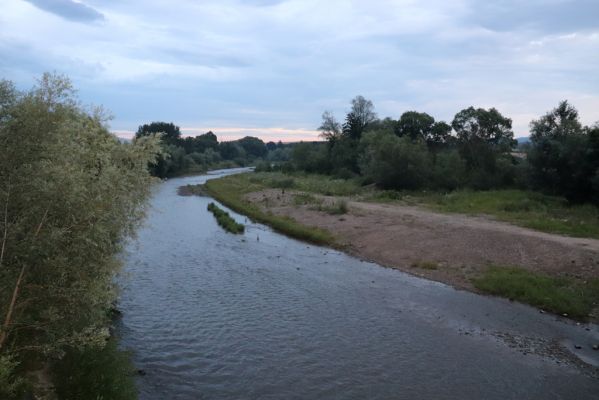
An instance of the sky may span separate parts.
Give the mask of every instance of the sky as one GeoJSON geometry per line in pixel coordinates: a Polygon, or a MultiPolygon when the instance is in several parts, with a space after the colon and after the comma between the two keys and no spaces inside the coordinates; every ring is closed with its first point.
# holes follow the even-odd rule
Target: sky
{"type": "Polygon", "coordinates": [[[129,138],[139,125],[155,121],[173,122],[181,127],[183,135],[196,135],[211,130],[222,140],[231,140],[248,135],[276,141],[314,140],[324,110],[330,110],[342,121],[352,98],[359,94],[373,101],[378,116],[397,118],[407,110],[426,112],[438,119],[450,122],[457,112],[469,106],[495,108],[512,119],[515,137],[528,135],[529,123],[554,107],[565,98],[578,108],[583,124],[599,122],[599,0],[326,0],[81,0],[0,0],[0,78],[12,80],[21,89],[31,88],[44,71],[69,75],[83,103],[102,105],[113,113],[111,128],[117,135],[129,138]]]}

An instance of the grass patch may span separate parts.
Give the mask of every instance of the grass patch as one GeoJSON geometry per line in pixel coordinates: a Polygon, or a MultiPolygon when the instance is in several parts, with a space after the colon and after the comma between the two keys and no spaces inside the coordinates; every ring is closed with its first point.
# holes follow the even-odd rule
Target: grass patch
{"type": "Polygon", "coordinates": [[[571,205],[563,198],[545,195],[537,192],[518,190],[501,190],[481,191],[461,190],[445,194],[437,192],[414,192],[376,191],[365,197],[365,201],[390,202],[397,201],[407,205],[422,205],[435,211],[476,215],[484,214],[492,216],[500,220],[524,227],[550,233],[562,234],[576,237],[599,238],[599,208],[590,204],[582,205],[571,205]]]}
{"type": "Polygon", "coordinates": [[[135,369],[131,361],[129,353],[119,350],[115,339],[110,339],[104,347],[88,347],[81,350],[73,348],[67,351],[64,357],[52,366],[53,380],[58,398],[67,400],[84,399],[97,399],[130,400],[137,399],[137,392],[134,380],[135,369]]]}
{"type": "MultiPolygon", "coordinates": [[[[272,177],[273,173],[248,173],[232,175],[217,179],[210,180],[206,182],[205,187],[210,195],[228,207],[239,213],[247,216],[253,220],[270,226],[277,231],[287,235],[291,237],[317,244],[334,246],[336,243],[334,236],[329,232],[325,230],[313,227],[306,226],[299,223],[291,218],[281,216],[277,216],[263,211],[257,206],[244,199],[244,195],[248,193],[258,191],[263,189],[269,187],[267,183],[272,177]]],[[[297,179],[295,181],[297,185],[297,179]]]]}
{"type": "Polygon", "coordinates": [[[321,203],[317,208],[318,212],[319,211],[325,212],[332,215],[341,215],[345,214],[349,211],[347,203],[345,200],[336,200],[334,203],[326,205],[321,203]]]}
{"type": "Polygon", "coordinates": [[[261,186],[264,188],[278,188],[283,189],[292,188],[304,192],[334,196],[347,196],[356,195],[362,193],[363,189],[358,180],[352,179],[338,179],[327,175],[309,174],[295,174],[291,175],[278,172],[267,173],[263,172],[261,173],[255,173],[251,175],[250,182],[261,186]]]}
{"type": "Polygon", "coordinates": [[[228,232],[235,234],[242,234],[245,229],[244,225],[238,223],[225,211],[218,207],[215,203],[211,202],[207,208],[215,217],[217,221],[218,225],[228,232]]]}
{"type": "Polygon", "coordinates": [[[512,267],[490,266],[482,277],[474,279],[473,283],[476,288],[484,292],[516,300],[559,314],[566,314],[573,318],[583,320],[587,319],[592,310],[599,304],[599,279],[585,283],[569,279],[552,277],[528,271],[522,268],[512,267]]]}
{"type": "Polygon", "coordinates": [[[412,269],[413,268],[417,268],[427,270],[437,270],[439,266],[437,262],[431,261],[418,261],[411,264],[412,269]]]}

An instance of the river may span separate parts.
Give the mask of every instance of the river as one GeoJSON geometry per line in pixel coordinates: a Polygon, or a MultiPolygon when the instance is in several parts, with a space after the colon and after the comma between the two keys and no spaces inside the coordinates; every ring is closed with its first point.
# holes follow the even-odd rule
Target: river
{"type": "Polygon", "coordinates": [[[119,327],[122,347],[132,350],[136,366],[145,373],[137,378],[141,400],[192,399],[598,399],[599,379],[591,369],[580,367],[567,356],[554,355],[546,349],[561,341],[567,346],[584,345],[581,354],[592,362],[595,353],[587,348],[599,339],[599,326],[574,323],[507,300],[481,296],[356,259],[340,252],[293,240],[231,212],[236,221],[247,223],[245,235],[233,235],[223,231],[206,208],[211,198],[177,196],[177,188],[236,171],[217,171],[210,175],[173,179],[159,185],[152,199],[147,221],[127,247],[119,307],[123,314],[119,327]]]}

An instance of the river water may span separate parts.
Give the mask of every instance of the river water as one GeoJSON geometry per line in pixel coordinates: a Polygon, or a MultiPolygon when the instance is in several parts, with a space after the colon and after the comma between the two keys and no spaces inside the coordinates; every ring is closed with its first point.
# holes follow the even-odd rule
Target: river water
{"type": "MultiPolygon", "coordinates": [[[[592,343],[599,342],[599,326],[581,326],[506,300],[480,296],[363,261],[329,249],[308,245],[273,232],[267,227],[247,221],[245,235],[233,235],[222,231],[206,208],[211,198],[178,196],[178,186],[199,183],[232,171],[218,171],[210,175],[169,180],[157,188],[146,223],[128,247],[119,306],[123,313],[120,329],[122,346],[133,351],[135,365],[146,374],[137,378],[141,400],[192,399],[599,399],[599,380],[593,372],[555,356],[544,355],[546,343],[580,344],[582,355],[593,361],[592,343]]],[[[238,222],[246,222],[245,217],[231,213],[238,222]]]]}

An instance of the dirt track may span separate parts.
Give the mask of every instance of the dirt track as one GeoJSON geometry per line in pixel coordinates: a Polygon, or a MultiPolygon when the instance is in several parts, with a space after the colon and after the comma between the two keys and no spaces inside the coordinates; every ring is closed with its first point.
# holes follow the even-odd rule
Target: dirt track
{"type": "MultiPolygon", "coordinates": [[[[276,214],[289,216],[304,224],[327,229],[337,236],[352,254],[365,259],[462,288],[473,289],[470,279],[490,264],[518,266],[556,276],[568,276],[583,280],[599,277],[599,240],[575,238],[539,232],[497,221],[490,218],[437,213],[409,206],[348,201],[349,212],[342,215],[332,215],[314,209],[314,205],[295,205],[293,200],[295,192],[284,193],[276,188],[247,195],[249,200],[276,214]],[[437,269],[425,269],[412,266],[420,262],[438,263],[437,269]]],[[[332,203],[334,198],[324,197],[325,203],[332,203]]]]}

